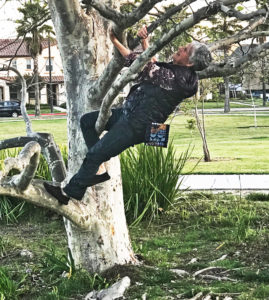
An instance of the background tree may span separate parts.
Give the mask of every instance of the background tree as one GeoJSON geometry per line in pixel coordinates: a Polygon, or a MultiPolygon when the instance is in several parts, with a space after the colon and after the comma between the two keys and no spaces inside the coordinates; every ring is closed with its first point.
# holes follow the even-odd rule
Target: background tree
{"type": "MultiPolygon", "coordinates": [[[[62,58],[67,96],[69,153],[68,164],[68,178],[77,171],[86,151],[81,133],[79,129],[79,120],[84,113],[96,109],[101,109],[96,125],[97,132],[101,134],[110,113],[110,107],[117,95],[127,83],[133,80],[149,59],[175,38],[179,36],[200,22],[222,11],[241,20],[251,21],[255,18],[265,19],[267,11],[262,8],[250,14],[244,14],[233,9],[233,5],[240,2],[236,0],[213,1],[209,4],[205,2],[204,6],[173,25],[168,31],[163,33],[131,66],[127,71],[118,76],[124,64],[124,60],[115,48],[112,58],[112,45],[109,39],[109,21],[113,23],[113,30],[123,43],[125,38],[124,31],[132,27],[151,11],[155,4],[162,1],[144,0],[140,3],[136,3],[133,9],[128,13],[120,12],[121,1],[84,1],[84,9],[78,0],[48,0],[49,5],[62,58]]],[[[69,248],[76,263],[90,271],[101,271],[117,264],[133,263],[137,262],[131,247],[124,214],[119,160],[115,157],[105,164],[112,179],[102,184],[89,189],[81,202],[73,201],[67,206],[60,206],[55,199],[46,193],[42,186],[42,181],[38,181],[33,178],[39,150],[36,144],[26,144],[33,140],[38,142],[51,170],[53,180],[59,182],[65,178],[65,170],[59,152],[49,135],[30,132],[27,137],[4,141],[0,142],[0,148],[5,148],[26,145],[29,160],[27,171],[18,177],[9,178],[8,172],[2,173],[0,181],[0,193],[24,199],[37,205],[49,208],[56,211],[64,216],[69,248]]],[[[250,54],[233,61],[232,66],[229,61],[218,64],[214,63],[205,70],[198,73],[200,78],[218,77],[233,74],[244,67],[252,59],[268,54],[269,42],[255,48],[250,54]]],[[[188,0],[171,8],[162,14],[152,23],[148,27],[148,31],[152,32],[163,22],[180,11],[190,3],[195,1],[188,0]]],[[[236,32],[229,40],[217,40],[211,46],[212,50],[241,40],[243,35],[236,32]]],[[[17,167],[19,161],[9,160],[7,170],[17,167]]],[[[251,36],[252,32],[246,29],[245,36],[251,36]]]]}
{"type": "MultiPolygon", "coordinates": [[[[233,35],[235,31],[236,33],[242,29],[242,24],[240,24],[240,21],[235,18],[231,18],[227,17],[228,16],[223,13],[212,17],[208,19],[212,25],[207,28],[201,27],[202,31],[205,31],[210,41],[212,42],[216,40],[221,40],[233,35]]],[[[224,112],[226,113],[230,112],[230,90],[229,86],[230,84],[229,80],[229,76],[223,76],[224,84],[225,95],[224,106],[224,112]]],[[[218,57],[226,63],[229,57],[229,52],[231,49],[231,45],[224,45],[218,49],[218,57]]],[[[240,7],[236,9],[241,9],[240,7]]]]}
{"type": "Polygon", "coordinates": [[[33,59],[34,64],[33,73],[33,80],[35,88],[35,116],[40,116],[40,99],[39,76],[39,70],[38,61],[39,55],[43,51],[42,43],[45,39],[44,35],[54,34],[52,26],[45,24],[50,18],[50,13],[46,3],[44,2],[41,4],[40,0],[26,1],[18,10],[23,14],[22,19],[17,20],[16,23],[20,25],[17,28],[18,38],[23,37],[27,45],[29,52],[33,59]]]}

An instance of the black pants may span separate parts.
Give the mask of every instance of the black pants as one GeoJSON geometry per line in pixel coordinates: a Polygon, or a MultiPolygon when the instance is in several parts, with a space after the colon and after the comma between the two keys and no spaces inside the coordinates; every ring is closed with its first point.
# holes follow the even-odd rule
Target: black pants
{"type": "Polygon", "coordinates": [[[96,111],[83,115],[81,119],[81,128],[85,142],[88,148],[88,152],[79,170],[71,179],[67,185],[63,189],[66,194],[77,199],[81,199],[85,193],[90,181],[97,172],[100,166],[103,162],[107,161],[112,157],[116,156],[126,149],[135,144],[138,144],[144,141],[144,132],[135,132],[128,119],[123,113],[121,109],[114,109],[105,129],[108,131],[100,140],[95,130],[95,124],[98,117],[99,111],[96,111]]]}

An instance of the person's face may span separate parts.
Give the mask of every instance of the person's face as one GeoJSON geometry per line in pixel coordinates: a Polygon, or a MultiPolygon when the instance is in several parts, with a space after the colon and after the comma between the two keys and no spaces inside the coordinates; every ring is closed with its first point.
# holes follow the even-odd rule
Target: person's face
{"type": "Polygon", "coordinates": [[[173,54],[172,58],[173,60],[173,64],[176,64],[186,66],[190,66],[192,65],[189,60],[190,54],[191,56],[191,50],[192,46],[191,44],[187,44],[189,45],[179,47],[177,52],[173,54]]]}

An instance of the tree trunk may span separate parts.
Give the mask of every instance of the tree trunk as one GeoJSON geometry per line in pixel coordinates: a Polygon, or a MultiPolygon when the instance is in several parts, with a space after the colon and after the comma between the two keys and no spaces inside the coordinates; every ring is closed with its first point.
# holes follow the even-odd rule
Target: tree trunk
{"type": "Polygon", "coordinates": [[[229,77],[224,77],[225,94],[224,112],[225,113],[231,112],[230,111],[230,96],[229,81],[229,77]]]}
{"type": "MultiPolygon", "coordinates": [[[[195,103],[195,117],[197,125],[200,135],[202,139],[203,146],[204,160],[206,162],[210,162],[211,160],[210,154],[207,142],[205,125],[204,118],[204,101],[203,99],[202,106],[202,122],[199,117],[197,105],[198,105],[198,100],[200,97],[200,86],[196,95],[196,98],[197,96],[195,103]]],[[[204,100],[204,97],[203,98],[204,100]]]]}
{"type": "Polygon", "coordinates": [[[263,57],[262,62],[262,83],[263,99],[263,106],[266,106],[266,89],[265,74],[265,60],[263,57]]]}
{"type": "Polygon", "coordinates": [[[38,61],[38,56],[40,55],[38,55],[34,57],[34,69],[33,71],[34,75],[34,79],[35,97],[35,116],[40,116],[40,99],[39,82],[39,78],[38,61]]]}
{"type": "MultiPolygon", "coordinates": [[[[89,17],[84,14],[76,1],[66,1],[60,2],[51,0],[49,2],[63,64],[67,99],[68,117],[68,143],[69,147],[68,170],[68,180],[78,170],[86,153],[86,147],[80,129],[80,118],[85,113],[99,108],[102,99],[97,103],[93,103],[88,97],[88,92],[93,82],[98,78],[111,57],[112,47],[108,37],[108,23],[92,10],[89,17]],[[65,23],[64,16],[60,13],[65,9],[72,10],[72,18],[67,26],[65,23]]],[[[68,244],[76,264],[93,272],[99,272],[117,264],[134,263],[136,262],[130,241],[125,217],[119,159],[113,158],[105,165],[112,179],[105,183],[88,189],[83,201],[85,205],[85,210],[90,212],[87,217],[91,222],[88,230],[82,230],[76,227],[70,221],[64,220],[68,239],[68,244]]]]}

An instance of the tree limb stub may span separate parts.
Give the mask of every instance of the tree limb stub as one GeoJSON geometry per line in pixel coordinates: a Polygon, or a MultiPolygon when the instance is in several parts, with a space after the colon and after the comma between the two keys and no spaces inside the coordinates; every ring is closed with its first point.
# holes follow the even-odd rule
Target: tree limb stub
{"type": "Polygon", "coordinates": [[[17,158],[7,158],[4,162],[4,170],[1,175],[1,181],[7,176],[10,171],[15,169],[21,172],[19,175],[14,175],[10,181],[9,181],[8,185],[16,188],[17,190],[22,191],[26,190],[34,176],[38,166],[41,149],[40,145],[36,142],[32,141],[27,143],[20,153],[17,158]]]}
{"type": "Polygon", "coordinates": [[[19,137],[0,141],[0,150],[10,148],[20,147],[24,147],[29,141],[34,141],[40,144],[41,148],[41,152],[45,157],[48,164],[53,181],[61,182],[65,179],[66,175],[66,168],[60,151],[54,140],[52,135],[47,133],[34,133],[30,136],[26,137],[19,137]]]}

